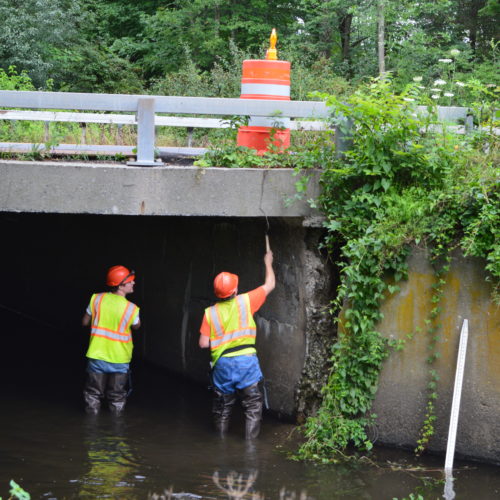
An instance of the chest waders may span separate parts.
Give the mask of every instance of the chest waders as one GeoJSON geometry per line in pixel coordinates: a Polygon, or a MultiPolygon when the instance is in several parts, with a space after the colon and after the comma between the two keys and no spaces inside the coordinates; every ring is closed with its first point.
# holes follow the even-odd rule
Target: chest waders
{"type": "Polygon", "coordinates": [[[119,414],[124,410],[127,398],[131,391],[130,380],[130,372],[124,373],[107,373],[87,372],[87,376],[84,389],[85,411],[90,414],[97,414],[100,409],[102,399],[106,398],[109,410],[115,414],[119,414]],[[127,392],[127,385],[130,386],[127,392]]]}
{"type": "MultiPolygon", "coordinates": [[[[262,418],[263,402],[265,402],[267,407],[267,396],[264,383],[262,382],[263,394],[259,387],[259,382],[230,394],[226,394],[219,391],[213,382],[213,372],[217,362],[211,368],[209,373],[211,386],[214,392],[213,406],[212,409],[216,430],[222,438],[227,433],[232,410],[239,395],[245,416],[245,435],[246,439],[253,439],[257,437],[260,431],[261,420],[262,418]]],[[[224,350],[219,359],[226,354],[239,351],[251,347],[255,348],[255,344],[245,344],[224,350]]]]}

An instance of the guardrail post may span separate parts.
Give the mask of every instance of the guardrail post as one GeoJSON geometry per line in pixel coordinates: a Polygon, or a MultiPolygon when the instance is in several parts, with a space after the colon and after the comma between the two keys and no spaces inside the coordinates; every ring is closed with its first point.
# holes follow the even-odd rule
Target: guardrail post
{"type": "Polygon", "coordinates": [[[188,136],[187,147],[191,147],[192,146],[193,134],[194,128],[192,127],[187,127],[187,134],[188,136]]]}
{"type": "Polygon", "coordinates": [[[346,118],[346,117],[342,115],[337,117],[335,121],[334,134],[334,140],[336,148],[335,152],[336,158],[344,158],[345,152],[352,148],[352,134],[353,122],[350,118],[346,118]]]}
{"type": "Polygon", "coordinates": [[[137,116],[137,160],[134,162],[127,162],[127,165],[140,166],[155,166],[162,165],[162,162],[155,162],[154,154],[155,138],[155,101],[154,97],[138,98],[137,116]]]}
{"type": "Polygon", "coordinates": [[[473,132],[474,125],[473,120],[473,116],[471,111],[468,111],[467,115],[466,116],[464,125],[465,133],[465,134],[469,134],[473,132]]]}
{"type": "Polygon", "coordinates": [[[82,122],[80,123],[81,131],[81,144],[87,144],[87,124],[86,122],[82,122]]]}

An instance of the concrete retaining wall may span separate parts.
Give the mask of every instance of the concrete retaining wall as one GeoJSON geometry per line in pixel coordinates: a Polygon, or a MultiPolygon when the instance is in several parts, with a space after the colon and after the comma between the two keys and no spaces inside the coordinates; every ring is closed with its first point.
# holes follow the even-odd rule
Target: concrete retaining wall
{"type": "MultiPolygon", "coordinates": [[[[436,405],[437,420],[435,424],[436,433],[429,443],[429,450],[441,453],[446,451],[446,446],[460,332],[464,317],[469,320],[469,338],[456,446],[457,455],[500,463],[500,308],[491,302],[491,289],[484,273],[484,262],[479,259],[466,258],[455,252],[441,305],[439,350],[442,356],[432,366],[440,375],[437,391],[439,395],[436,405]]],[[[377,424],[379,442],[395,446],[415,448],[418,437],[418,432],[425,418],[429,364],[425,361],[429,354],[425,320],[431,308],[432,285],[434,281],[434,275],[424,252],[416,249],[410,259],[409,280],[401,285],[401,292],[387,300],[382,308],[385,317],[378,328],[389,338],[405,339],[407,334],[414,332],[413,340],[407,340],[404,349],[398,352],[393,352],[385,363],[381,376],[379,388],[372,411],[378,415],[377,424]]]]}

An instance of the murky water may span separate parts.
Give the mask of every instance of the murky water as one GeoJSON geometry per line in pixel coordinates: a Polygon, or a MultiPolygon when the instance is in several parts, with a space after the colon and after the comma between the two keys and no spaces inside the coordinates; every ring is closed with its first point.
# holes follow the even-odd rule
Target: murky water
{"type": "MultiPolygon", "coordinates": [[[[389,499],[421,495],[424,499],[441,498],[444,488],[441,471],[443,458],[433,457],[418,461],[409,453],[392,450],[379,450],[372,456],[373,464],[319,466],[287,460],[286,452],[295,448],[293,427],[266,416],[260,438],[254,443],[247,443],[243,438],[242,415],[236,412],[229,437],[222,441],[213,435],[210,419],[210,396],[204,388],[176,379],[156,370],[141,370],[135,377],[134,389],[124,418],[114,418],[106,412],[92,418],[83,413],[80,398],[81,380],[40,379],[35,375],[18,382],[14,373],[5,377],[0,418],[0,495],[8,499],[9,481],[13,478],[35,498],[54,499],[87,498],[144,499],[154,494],[161,498],[184,498],[227,498],[228,479],[242,480],[241,486],[249,490],[243,498],[252,498],[252,493],[258,493],[265,499],[389,499]],[[390,463],[402,465],[405,470],[394,470],[390,463]]],[[[500,476],[498,467],[458,462],[454,485],[457,499],[500,499],[500,476]]]]}

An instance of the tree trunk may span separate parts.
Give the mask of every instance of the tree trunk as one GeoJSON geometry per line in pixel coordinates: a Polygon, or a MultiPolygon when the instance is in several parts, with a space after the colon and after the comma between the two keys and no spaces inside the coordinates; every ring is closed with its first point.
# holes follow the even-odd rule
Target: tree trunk
{"type": "Polygon", "coordinates": [[[471,49],[476,57],[477,45],[478,23],[478,20],[480,5],[478,5],[478,2],[474,2],[471,9],[469,34],[470,42],[471,49]]]}
{"type": "Polygon", "coordinates": [[[351,66],[351,57],[350,53],[351,43],[351,28],[353,16],[352,14],[347,14],[341,18],[339,24],[339,29],[341,41],[342,53],[342,61],[347,62],[350,72],[351,66]]]}
{"type": "Polygon", "coordinates": [[[378,0],[377,5],[377,36],[378,58],[378,62],[379,76],[382,77],[384,76],[386,71],[385,68],[385,0],[378,0]]]}

